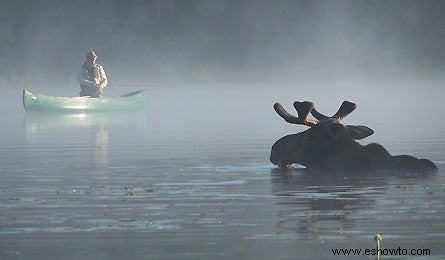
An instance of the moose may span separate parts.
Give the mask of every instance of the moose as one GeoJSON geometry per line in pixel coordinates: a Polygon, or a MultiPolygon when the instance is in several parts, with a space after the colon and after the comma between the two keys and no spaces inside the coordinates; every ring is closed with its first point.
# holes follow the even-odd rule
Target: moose
{"type": "Polygon", "coordinates": [[[294,163],[300,164],[308,169],[336,171],[373,172],[377,171],[400,172],[411,172],[420,173],[437,171],[437,167],[432,161],[425,159],[420,159],[407,155],[392,156],[381,144],[371,143],[363,146],[356,141],[371,136],[375,132],[367,126],[357,125],[344,125],[339,122],[357,108],[356,104],[345,100],[336,113],[330,117],[320,113],[314,108],[314,104],[309,101],[301,102],[297,101],[293,104],[298,114],[298,117],[289,114],[279,102],[274,104],[275,111],[288,123],[305,125],[311,128],[302,132],[285,136],[274,143],[271,150],[270,161],[280,168],[288,168],[294,163]],[[310,113],[316,120],[312,120],[307,117],[310,113]]]}

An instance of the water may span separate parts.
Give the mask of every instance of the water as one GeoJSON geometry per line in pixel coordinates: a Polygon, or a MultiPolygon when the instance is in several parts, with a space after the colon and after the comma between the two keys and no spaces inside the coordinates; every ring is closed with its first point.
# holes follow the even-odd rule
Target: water
{"type": "MultiPolygon", "coordinates": [[[[427,176],[377,175],[373,176],[309,175],[297,167],[287,173],[279,172],[267,161],[274,138],[221,138],[198,140],[179,138],[158,138],[160,134],[148,115],[142,112],[113,115],[27,115],[6,117],[1,139],[0,162],[0,259],[303,259],[332,259],[332,249],[372,249],[377,247],[373,238],[376,233],[383,235],[382,248],[429,249],[432,255],[421,259],[442,259],[445,255],[445,174],[443,166],[445,159],[444,141],[445,134],[420,135],[415,138],[387,138],[381,142],[393,152],[427,156],[439,165],[439,173],[427,176]]],[[[361,256],[361,259],[376,259],[376,256],[361,256]]],[[[405,256],[393,256],[392,259],[405,259],[405,256]]]]}

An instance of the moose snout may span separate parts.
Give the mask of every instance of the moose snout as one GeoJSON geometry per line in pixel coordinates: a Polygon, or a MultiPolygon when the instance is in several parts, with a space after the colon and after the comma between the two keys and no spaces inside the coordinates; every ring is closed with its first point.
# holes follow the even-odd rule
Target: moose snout
{"type": "Polygon", "coordinates": [[[271,152],[270,159],[271,163],[275,164],[273,165],[278,165],[280,162],[279,155],[278,157],[277,153],[272,150],[271,152]]]}
{"type": "Polygon", "coordinates": [[[285,168],[289,167],[292,163],[290,159],[287,157],[289,157],[289,153],[287,152],[283,152],[279,144],[274,144],[272,147],[270,155],[270,162],[274,164],[274,165],[278,165],[279,168],[285,168]]]}
{"type": "Polygon", "coordinates": [[[280,168],[286,168],[290,167],[292,163],[285,160],[282,160],[278,154],[272,151],[271,153],[270,160],[273,164],[278,166],[280,168]]]}

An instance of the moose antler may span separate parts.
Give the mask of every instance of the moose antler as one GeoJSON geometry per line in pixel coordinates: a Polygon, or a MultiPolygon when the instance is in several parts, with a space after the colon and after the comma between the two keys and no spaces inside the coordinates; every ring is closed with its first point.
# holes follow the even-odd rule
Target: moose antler
{"type": "Polygon", "coordinates": [[[314,117],[315,118],[320,121],[331,119],[338,120],[338,121],[342,119],[348,115],[356,109],[356,104],[348,101],[343,101],[340,107],[336,113],[333,116],[329,117],[320,113],[314,107],[311,111],[311,113],[314,117]]]}
{"type": "Polygon", "coordinates": [[[315,105],[311,102],[307,101],[301,102],[296,101],[295,103],[294,101],[294,106],[297,111],[298,115],[298,117],[296,117],[288,113],[280,103],[275,103],[274,106],[275,111],[287,122],[293,124],[300,124],[310,126],[310,127],[316,124],[316,123],[309,121],[308,121],[307,117],[309,113],[313,110],[314,106],[315,105]]]}

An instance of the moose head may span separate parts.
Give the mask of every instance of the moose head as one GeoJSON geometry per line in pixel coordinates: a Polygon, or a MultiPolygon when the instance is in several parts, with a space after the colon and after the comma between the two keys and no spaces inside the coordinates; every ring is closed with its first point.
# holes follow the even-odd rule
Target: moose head
{"type": "Polygon", "coordinates": [[[364,146],[355,141],[365,138],[373,134],[373,130],[365,126],[344,125],[339,122],[357,108],[355,103],[344,101],[337,112],[331,117],[322,114],[315,109],[313,103],[308,101],[301,102],[295,101],[294,106],[298,113],[298,117],[292,115],[287,112],[280,103],[274,103],[274,110],[287,122],[293,124],[299,124],[309,126],[310,128],[302,132],[285,136],[274,143],[271,150],[270,161],[281,168],[288,167],[293,163],[297,163],[311,169],[338,171],[381,171],[408,172],[425,172],[436,171],[437,167],[432,161],[425,159],[420,159],[407,155],[401,155],[393,156],[382,146],[376,143],[372,143],[364,146]],[[310,113],[317,120],[311,120],[307,118],[310,113]]]}

